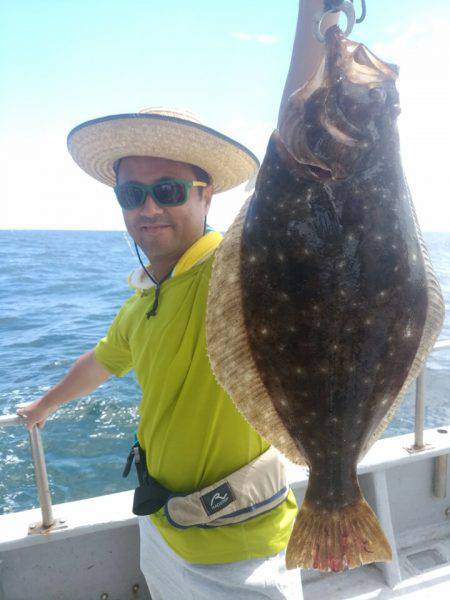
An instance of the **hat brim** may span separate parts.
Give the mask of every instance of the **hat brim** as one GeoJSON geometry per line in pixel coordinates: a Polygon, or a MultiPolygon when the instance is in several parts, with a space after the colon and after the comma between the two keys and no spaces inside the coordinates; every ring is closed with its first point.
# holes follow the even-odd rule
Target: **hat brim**
{"type": "Polygon", "coordinates": [[[141,113],[132,113],[109,116],[85,122],[75,128],[69,133],[67,141],[68,149],[75,162],[87,173],[104,184],[114,186],[117,180],[112,166],[117,160],[126,156],[146,156],[163,158],[193,164],[200,167],[210,175],[215,193],[226,191],[254,177],[259,167],[259,161],[251,151],[234,140],[206,126],[175,117],[141,113]]]}

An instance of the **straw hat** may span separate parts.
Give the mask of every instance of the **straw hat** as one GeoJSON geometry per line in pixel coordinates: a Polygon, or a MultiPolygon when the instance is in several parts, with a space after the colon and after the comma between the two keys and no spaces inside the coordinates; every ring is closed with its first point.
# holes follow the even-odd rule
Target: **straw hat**
{"type": "Polygon", "coordinates": [[[210,175],[215,193],[222,192],[232,188],[254,177],[259,167],[259,161],[252,152],[234,140],[204,125],[191,112],[157,107],[142,110],[137,113],[113,115],[91,120],[78,125],[69,133],[67,141],[69,151],[75,161],[85,172],[106,185],[114,186],[117,180],[112,166],[118,159],[128,156],[145,156],[158,157],[193,164],[201,168],[210,175]]]}

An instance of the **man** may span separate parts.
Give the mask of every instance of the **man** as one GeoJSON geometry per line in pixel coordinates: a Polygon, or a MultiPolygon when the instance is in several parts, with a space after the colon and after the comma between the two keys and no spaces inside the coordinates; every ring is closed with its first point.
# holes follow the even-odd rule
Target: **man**
{"type": "MultiPolygon", "coordinates": [[[[255,504],[240,511],[227,511],[231,489],[226,481],[268,453],[269,446],[241,416],[224,390],[216,382],[207,358],[205,335],[205,308],[212,263],[221,236],[205,226],[213,192],[227,190],[253,177],[258,167],[257,159],[245,147],[196,121],[190,114],[153,108],[137,114],[109,116],[84,123],[69,133],[68,145],[74,160],[90,175],[114,188],[129,234],[151,263],[132,273],[129,283],[136,291],[120,309],[106,335],[94,348],[78,359],[63,380],[36,402],[17,412],[27,419],[27,427],[43,426],[47,417],[63,403],[92,392],[112,374],[121,376],[133,368],[142,389],[137,437],[148,472],[162,490],[176,493],[182,510],[169,510],[167,496],[163,506],[139,516],[142,568],[153,599],[175,600],[185,595],[194,599],[249,598],[301,598],[299,571],[285,571],[284,554],[297,509],[293,493],[287,489],[264,500],[260,512],[254,512],[255,504]],[[199,503],[199,496],[212,502],[200,523],[184,525],[186,498],[199,503]],[[216,520],[215,513],[233,520],[223,524],[216,520]],[[279,500],[267,505],[276,496],[279,500]]],[[[323,8],[320,0],[301,1],[299,19],[291,65],[280,110],[281,117],[288,96],[308,79],[320,61],[323,50],[312,34],[312,16],[323,8]]],[[[240,502],[240,491],[232,501],[240,502]]]]}

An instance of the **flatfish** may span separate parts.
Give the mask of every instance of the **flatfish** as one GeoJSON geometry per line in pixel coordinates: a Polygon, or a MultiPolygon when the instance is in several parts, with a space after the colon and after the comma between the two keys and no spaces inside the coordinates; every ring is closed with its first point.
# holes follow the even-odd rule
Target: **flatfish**
{"type": "Polygon", "coordinates": [[[280,128],[272,134],[253,194],[225,236],[214,263],[207,308],[207,346],[213,372],[252,426],[291,461],[309,466],[309,485],[293,528],[286,555],[286,566],[338,571],[371,562],[391,560],[391,549],[373,512],[361,494],[357,477],[357,464],[390,421],[409,384],[417,376],[442,327],[444,308],[442,295],[423,242],[401,164],[397,125],[399,99],[395,84],[399,69],[376,58],[364,45],[346,39],[335,26],[326,32],[326,57],[313,78],[291,96],[280,128]]]}

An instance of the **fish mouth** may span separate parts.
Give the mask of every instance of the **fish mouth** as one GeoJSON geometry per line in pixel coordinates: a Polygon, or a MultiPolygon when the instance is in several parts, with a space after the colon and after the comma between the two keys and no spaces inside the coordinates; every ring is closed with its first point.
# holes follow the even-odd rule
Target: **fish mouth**
{"type": "Polygon", "coordinates": [[[332,32],[327,34],[325,58],[312,78],[289,98],[279,129],[281,139],[292,156],[301,164],[310,166],[313,175],[319,174],[322,179],[327,171],[330,179],[343,179],[351,175],[371,152],[380,137],[378,130],[380,119],[385,118],[395,119],[399,112],[399,106],[395,99],[396,92],[394,83],[398,73],[395,67],[380,60],[363,45],[344,38],[338,28],[331,28],[332,32]]]}

